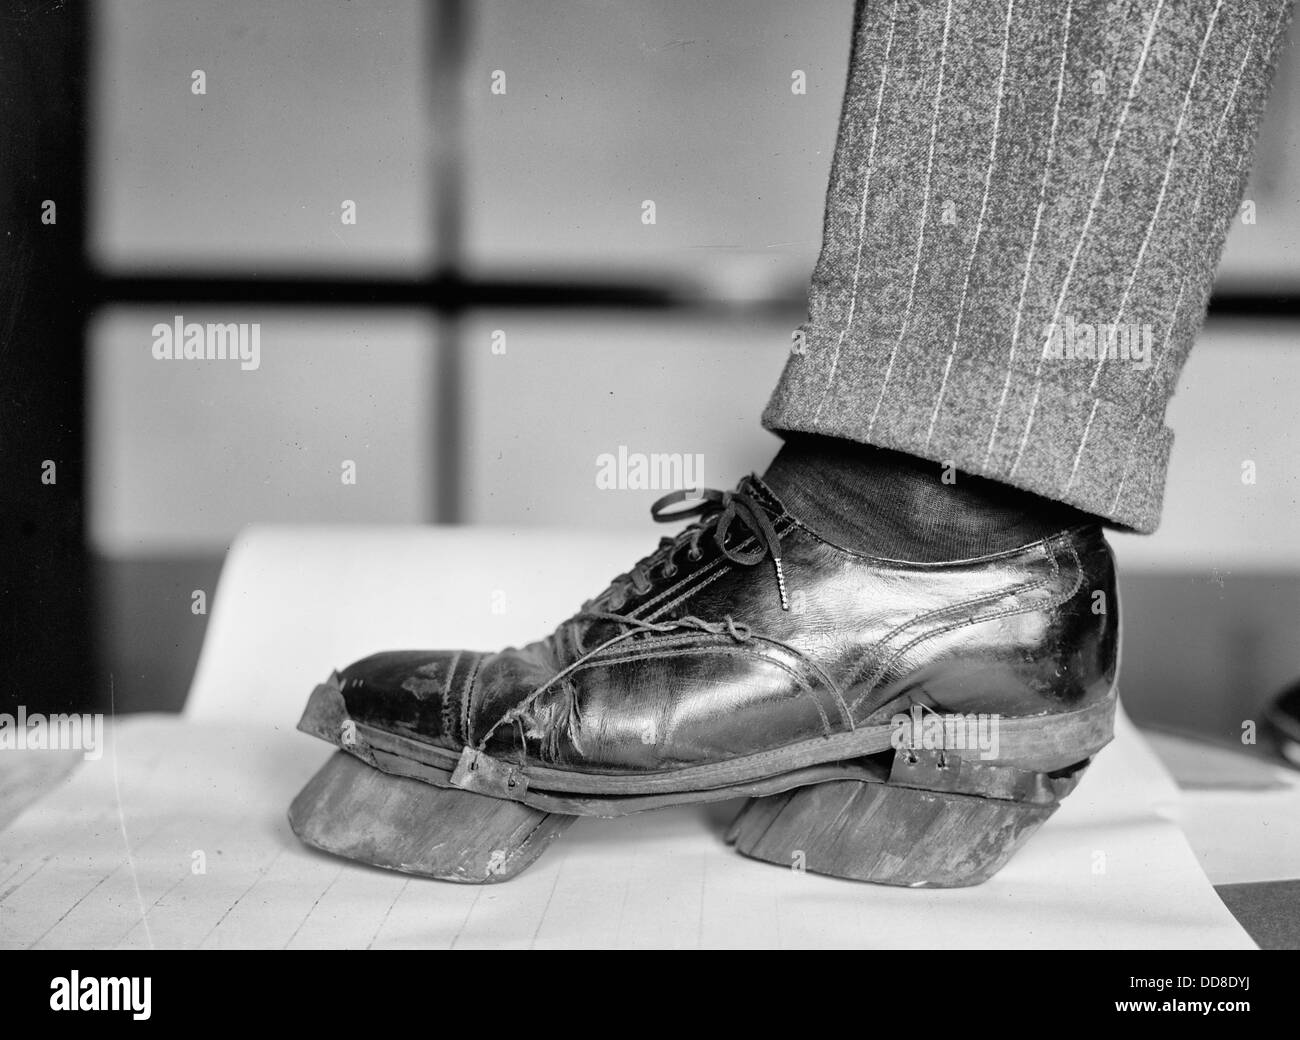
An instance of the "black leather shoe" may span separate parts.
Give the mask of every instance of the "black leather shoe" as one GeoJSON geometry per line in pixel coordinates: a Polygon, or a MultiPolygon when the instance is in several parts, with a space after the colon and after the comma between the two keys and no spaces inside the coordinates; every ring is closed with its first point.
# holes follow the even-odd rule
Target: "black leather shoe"
{"type": "MultiPolygon", "coordinates": [[[[674,493],[655,503],[655,520],[695,519],[540,642],[499,652],[415,651],[381,653],[356,662],[315,691],[299,726],[403,784],[402,813],[428,816],[435,801],[485,795],[479,816],[533,810],[518,827],[555,825],[555,814],[608,816],[685,802],[753,796],[730,837],[747,854],[788,864],[798,851],[807,869],[895,884],[972,884],[990,876],[1069,791],[1089,759],[1111,738],[1118,639],[1118,608],[1112,555],[1097,525],[1082,526],[1005,553],[945,563],[912,563],[873,558],[827,543],[788,512],[760,479],[750,476],[733,492],[674,493]]],[[[294,803],[294,828],[311,843],[376,863],[374,836],[351,834],[339,814],[370,812],[346,792],[377,777],[341,762],[334,777],[294,803]],[[321,836],[326,816],[334,837],[321,836]]],[[[509,852],[496,874],[411,864],[419,849],[404,848],[398,868],[467,880],[500,880],[532,860],[509,852]]],[[[478,863],[486,849],[466,848],[459,863],[478,863]]]]}

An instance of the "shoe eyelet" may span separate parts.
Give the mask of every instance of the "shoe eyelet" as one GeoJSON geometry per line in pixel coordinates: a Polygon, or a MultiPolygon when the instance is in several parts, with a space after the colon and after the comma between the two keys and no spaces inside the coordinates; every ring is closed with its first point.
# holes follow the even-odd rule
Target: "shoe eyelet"
{"type": "Polygon", "coordinates": [[[678,572],[678,568],[674,565],[669,565],[662,568],[661,571],[662,575],[666,578],[673,578],[678,572]]]}
{"type": "Polygon", "coordinates": [[[690,549],[687,554],[688,559],[692,562],[699,562],[703,557],[703,553],[696,549],[690,549]]]}

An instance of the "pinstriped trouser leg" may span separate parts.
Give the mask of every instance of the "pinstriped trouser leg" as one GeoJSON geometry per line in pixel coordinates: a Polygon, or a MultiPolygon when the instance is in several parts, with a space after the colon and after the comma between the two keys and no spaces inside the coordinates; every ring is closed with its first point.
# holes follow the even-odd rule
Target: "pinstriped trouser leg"
{"type": "Polygon", "coordinates": [[[1201,322],[1224,239],[1241,199],[1274,65],[1289,21],[1293,0],[859,0],[851,64],[827,201],[823,245],[810,290],[809,316],[763,417],[768,429],[822,433],[899,450],[1009,483],[1147,533],[1157,526],[1172,435],[1164,422],[1165,407],[1201,322]]]}

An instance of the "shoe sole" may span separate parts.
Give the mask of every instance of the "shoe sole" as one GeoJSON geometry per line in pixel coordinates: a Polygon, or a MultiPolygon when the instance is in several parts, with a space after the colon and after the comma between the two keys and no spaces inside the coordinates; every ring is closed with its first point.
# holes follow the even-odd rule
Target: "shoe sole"
{"type": "MultiPolygon", "coordinates": [[[[896,728],[892,723],[875,724],[717,763],[658,772],[627,774],[584,772],[532,765],[523,768],[468,751],[457,752],[359,722],[349,717],[337,674],[314,689],[297,728],[336,746],[389,774],[414,778],[439,787],[457,787],[523,803],[546,811],[609,817],[690,801],[726,799],[748,794],[768,794],[835,778],[846,764],[893,750],[896,728]],[[473,768],[483,764],[486,776],[468,785],[456,773],[464,773],[467,759],[473,768]]],[[[1112,738],[1116,693],[1113,688],[1104,699],[1076,711],[998,719],[998,757],[981,761],[1045,773],[1065,768],[1093,755],[1112,738]]],[[[862,780],[884,779],[878,767],[867,770],[862,780]]],[[[861,767],[852,765],[849,776],[856,776],[861,767]]]]}
{"type": "Polygon", "coordinates": [[[994,874],[1055,810],[1097,751],[1112,739],[1116,691],[1098,703],[1072,712],[999,720],[999,756],[991,760],[949,751],[892,750],[893,725],[876,725],[719,764],[653,774],[586,774],[529,765],[527,771],[471,752],[456,753],[359,723],[348,716],[337,674],[314,690],[298,728],[341,748],[295,799],[289,815],[294,832],[308,845],[365,863],[442,880],[491,884],[521,873],[578,816],[612,817],[669,806],[750,797],[726,837],[745,856],[813,872],[891,885],[950,887],[978,884],[994,874]]]}

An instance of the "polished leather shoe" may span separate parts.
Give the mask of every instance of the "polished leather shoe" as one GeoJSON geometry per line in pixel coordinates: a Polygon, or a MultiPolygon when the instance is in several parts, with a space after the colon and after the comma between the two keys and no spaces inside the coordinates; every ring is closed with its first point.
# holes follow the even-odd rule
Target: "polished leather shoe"
{"type": "MultiPolygon", "coordinates": [[[[527,805],[543,813],[614,815],[664,805],[748,795],[764,801],[818,785],[848,783],[844,797],[860,798],[862,785],[945,794],[950,799],[1054,807],[1092,755],[1110,739],[1118,640],[1118,609],[1113,558],[1097,524],[1079,526],[1010,551],[936,564],[874,558],[827,542],[790,513],[760,479],[749,476],[733,491],[676,492],[651,509],[656,521],[694,521],[602,591],[544,640],[498,652],[408,651],[380,653],[356,662],[316,689],[300,726],[384,773],[527,805]]],[[[972,874],[948,876],[929,866],[899,879],[837,865],[825,872],[910,884],[971,883],[972,874]]],[[[802,805],[786,808],[797,820],[844,808],[802,805]]],[[[860,859],[862,836],[842,856],[860,859]]],[[[896,801],[901,818],[922,811],[896,801]]],[[[896,841],[914,842],[905,825],[896,841]]]]}

